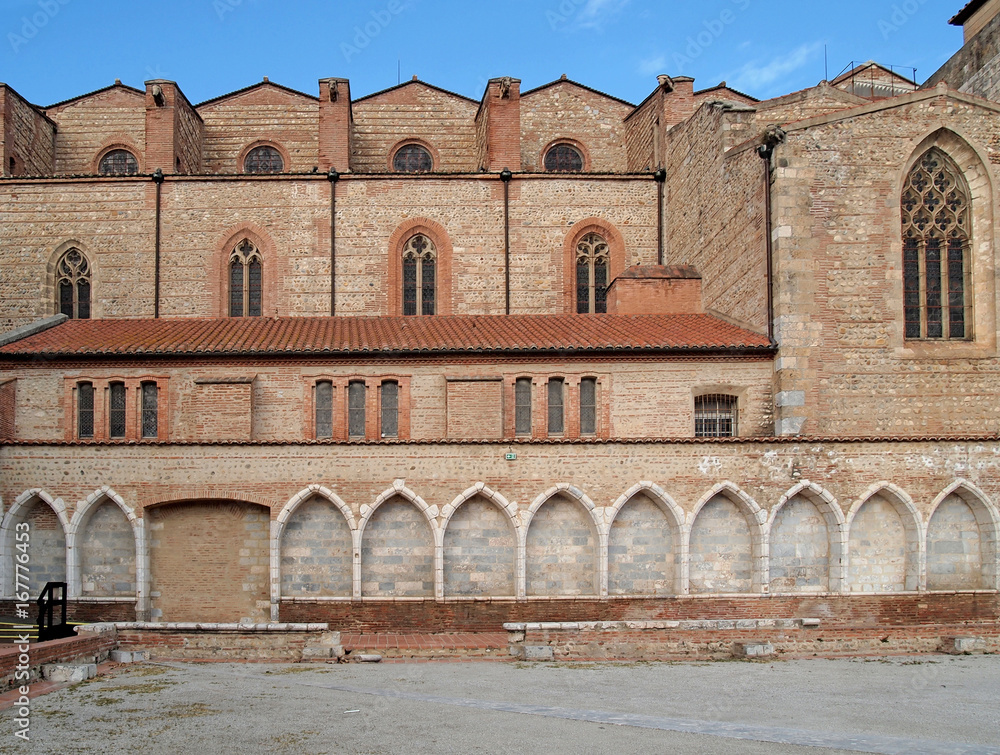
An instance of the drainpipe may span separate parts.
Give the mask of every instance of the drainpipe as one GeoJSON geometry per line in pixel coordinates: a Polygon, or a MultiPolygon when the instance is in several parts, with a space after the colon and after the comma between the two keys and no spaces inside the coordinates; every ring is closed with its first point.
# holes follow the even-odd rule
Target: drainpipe
{"type": "Polygon", "coordinates": [[[657,185],[657,231],[658,235],[657,248],[657,265],[664,265],[664,220],[663,216],[664,186],[666,178],[666,169],[660,168],[652,175],[657,185]]]}
{"type": "Polygon", "coordinates": [[[336,290],[335,273],[336,251],[336,186],[341,174],[332,168],[327,175],[330,186],[330,254],[331,271],[330,275],[331,279],[330,288],[330,315],[335,317],[336,311],[336,290]]]}
{"type": "Polygon", "coordinates": [[[772,235],[773,229],[772,210],[771,175],[771,160],[775,146],[785,140],[785,132],[777,126],[769,126],[764,135],[762,144],[757,149],[758,154],[762,159],[765,200],[764,216],[765,220],[766,278],[767,300],[767,337],[773,341],[774,298],[773,287],[773,244],[772,235]]]}
{"type": "Polygon", "coordinates": [[[152,175],[155,186],[155,229],[154,252],[154,318],[159,318],[160,290],[161,248],[161,191],[164,175],[161,169],[157,168],[152,175]]]}
{"type": "Polygon", "coordinates": [[[511,315],[510,282],[510,253],[509,230],[509,184],[512,177],[512,173],[506,166],[499,175],[504,187],[504,242],[505,264],[505,314],[511,315]]]}

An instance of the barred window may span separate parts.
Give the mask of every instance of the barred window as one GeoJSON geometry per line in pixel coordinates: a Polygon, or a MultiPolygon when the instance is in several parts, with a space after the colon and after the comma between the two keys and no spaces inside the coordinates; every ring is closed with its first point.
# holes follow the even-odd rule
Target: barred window
{"type": "Polygon", "coordinates": [[[399,148],[393,156],[393,170],[397,172],[413,173],[422,172],[430,172],[433,168],[433,160],[428,150],[419,144],[406,144],[399,148]]]}
{"type": "Polygon", "coordinates": [[[532,378],[518,378],[515,382],[515,435],[532,435],[532,378]]]}
{"type": "Polygon", "coordinates": [[[606,313],[607,309],[606,303],[608,282],[609,248],[605,239],[596,233],[588,233],[577,243],[576,269],[577,313],[606,313]]]}
{"type": "Polygon", "coordinates": [[[564,418],[564,381],[560,378],[554,378],[548,381],[548,434],[563,434],[565,425],[564,418]]]}
{"type": "Polygon", "coordinates": [[[99,165],[99,171],[100,175],[137,175],[139,171],[137,159],[132,153],[124,149],[115,149],[106,153],[101,159],[99,165]]]}
{"type": "Polygon", "coordinates": [[[320,439],[332,438],[333,432],[333,386],[331,381],[318,381],[315,387],[315,438],[320,439]]]}
{"type": "Polygon", "coordinates": [[[154,439],[158,437],[158,385],[151,381],[141,383],[141,419],[142,439],[154,439]]]}
{"type": "Polygon", "coordinates": [[[88,382],[82,382],[77,385],[77,434],[79,438],[94,438],[94,387],[92,383],[88,382]]]}
{"type": "Polygon", "coordinates": [[[351,439],[363,439],[366,435],[366,387],[364,381],[351,381],[348,386],[348,433],[351,439]]]}
{"type": "Polygon", "coordinates": [[[275,147],[264,145],[251,149],[244,160],[244,172],[257,174],[280,173],[284,168],[282,155],[275,147]]]}
{"type": "Polygon", "coordinates": [[[567,143],[561,143],[553,146],[546,152],[544,159],[544,167],[546,171],[559,172],[578,172],[583,170],[583,157],[579,150],[567,143]]]}
{"type": "Polygon", "coordinates": [[[259,251],[249,240],[245,239],[236,246],[230,256],[229,271],[229,313],[230,317],[255,316],[262,316],[262,259],[259,251]]]}
{"type": "Polygon", "coordinates": [[[957,165],[938,148],[932,148],[919,159],[907,177],[901,197],[905,338],[910,339],[965,339],[971,337],[971,302],[969,253],[971,229],[971,206],[969,189],[957,165]]]}
{"type": "Polygon", "coordinates": [[[580,431],[581,435],[591,435],[596,434],[597,423],[596,402],[596,388],[597,382],[595,378],[583,378],[580,383],[580,431]]]}
{"type": "Polygon", "coordinates": [[[123,382],[114,382],[109,385],[109,408],[108,412],[109,428],[108,434],[110,438],[115,439],[125,438],[126,434],[126,388],[123,382]]]}
{"type": "Polygon", "coordinates": [[[398,438],[398,402],[399,384],[394,381],[386,381],[381,384],[381,438],[398,438]]]}
{"type": "Polygon", "coordinates": [[[435,295],[436,291],[435,268],[437,254],[435,244],[426,236],[418,233],[409,239],[403,249],[402,257],[403,275],[403,315],[435,315],[435,295]]]}
{"type": "Polygon", "coordinates": [[[59,312],[72,319],[88,319],[91,315],[91,270],[87,258],[79,249],[71,248],[62,255],[56,267],[59,312]]]}
{"type": "Polygon", "coordinates": [[[695,437],[733,437],[737,435],[738,427],[737,423],[738,405],[738,400],[736,396],[721,394],[710,394],[695,397],[695,437]]]}

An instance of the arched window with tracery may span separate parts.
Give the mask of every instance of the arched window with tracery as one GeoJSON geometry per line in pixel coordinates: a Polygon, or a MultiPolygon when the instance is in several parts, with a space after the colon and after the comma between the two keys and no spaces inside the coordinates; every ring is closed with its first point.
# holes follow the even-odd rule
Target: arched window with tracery
{"type": "Polygon", "coordinates": [[[435,270],[437,251],[433,242],[426,235],[418,234],[409,239],[403,249],[402,256],[403,278],[403,315],[435,315],[435,296],[436,290],[435,270]]]}
{"type": "Polygon", "coordinates": [[[229,268],[229,313],[230,317],[255,316],[262,316],[262,259],[257,247],[246,238],[238,244],[230,255],[229,268]]]}
{"type": "Polygon", "coordinates": [[[584,167],[584,161],[581,152],[575,147],[566,143],[559,143],[548,149],[544,157],[544,167],[547,172],[581,172],[584,167]]]}
{"type": "Polygon", "coordinates": [[[274,146],[263,145],[251,149],[247,154],[244,161],[244,172],[249,173],[259,174],[278,173],[283,171],[284,165],[281,153],[274,146]]]}
{"type": "Polygon", "coordinates": [[[125,149],[113,149],[102,156],[99,165],[99,173],[102,175],[136,175],[139,171],[137,159],[132,153],[125,149]]]}
{"type": "Polygon", "coordinates": [[[402,146],[394,153],[392,161],[393,170],[397,172],[413,173],[430,172],[433,168],[433,159],[429,151],[419,144],[411,143],[402,146]]]}
{"type": "Polygon", "coordinates": [[[576,262],[577,313],[605,313],[609,272],[609,248],[606,240],[597,233],[588,233],[577,242],[576,262]]]}
{"type": "Polygon", "coordinates": [[[79,249],[71,248],[62,255],[57,265],[57,286],[59,311],[72,319],[89,319],[91,315],[91,270],[87,258],[79,249]]]}
{"type": "Polygon", "coordinates": [[[969,255],[971,232],[971,204],[968,186],[957,165],[939,148],[931,148],[919,159],[908,174],[901,196],[905,338],[910,339],[965,339],[971,337],[971,297],[969,255]]]}

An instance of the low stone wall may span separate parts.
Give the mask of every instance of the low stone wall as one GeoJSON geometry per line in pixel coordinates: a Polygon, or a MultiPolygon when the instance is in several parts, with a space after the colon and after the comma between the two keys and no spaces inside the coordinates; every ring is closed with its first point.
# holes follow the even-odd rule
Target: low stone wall
{"type": "Polygon", "coordinates": [[[288,662],[332,660],[344,655],[339,632],[331,631],[326,623],[269,623],[261,624],[121,622],[110,625],[95,625],[113,627],[117,633],[119,648],[123,650],[147,650],[151,660],[222,661],[275,661],[288,662]]]}
{"type": "Polygon", "coordinates": [[[16,644],[0,648],[0,692],[35,681],[41,677],[41,667],[46,664],[57,663],[100,663],[107,659],[111,650],[116,646],[117,639],[114,630],[104,627],[97,630],[80,630],[78,636],[39,643],[31,642],[24,653],[24,647],[16,644]],[[27,678],[18,678],[18,672],[27,672],[27,678]]]}
{"type": "Polygon", "coordinates": [[[1000,652],[1000,623],[867,627],[828,626],[820,618],[785,619],[586,622],[515,622],[506,624],[511,655],[529,660],[597,661],[612,660],[717,660],[738,657],[830,657],[927,653],[1000,652]]]}

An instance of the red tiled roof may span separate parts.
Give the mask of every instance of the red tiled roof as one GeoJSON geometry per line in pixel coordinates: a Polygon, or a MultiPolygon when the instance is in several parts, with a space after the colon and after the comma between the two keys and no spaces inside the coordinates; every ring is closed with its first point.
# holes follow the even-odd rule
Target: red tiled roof
{"type": "Polygon", "coordinates": [[[248,354],[320,354],[341,355],[470,352],[584,352],[617,350],[694,352],[747,350],[764,355],[773,350],[768,338],[706,314],[668,315],[526,315],[504,316],[335,317],[72,320],[1,347],[0,356],[30,355],[81,356],[248,354]]]}

